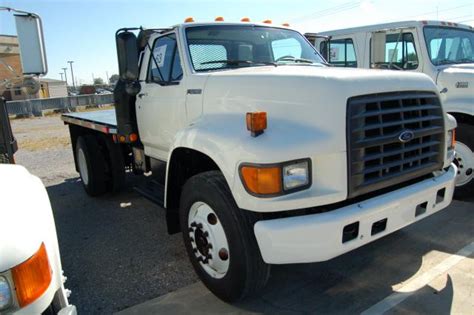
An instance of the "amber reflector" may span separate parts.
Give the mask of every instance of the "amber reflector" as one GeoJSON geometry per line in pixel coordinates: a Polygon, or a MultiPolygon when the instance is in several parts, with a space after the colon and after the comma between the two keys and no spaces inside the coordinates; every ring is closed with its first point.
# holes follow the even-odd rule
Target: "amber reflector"
{"type": "Polygon", "coordinates": [[[246,17],[243,17],[241,20],[241,22],[250,22],[250,18],[246,17]]]}
{"type": "Polygon", "coordinates": [[[221,16],[219,16],[215,18],[215,21],[220,22],[224,21],[224,18],[221,16]]]}
{"type": "Polygon", "coordinates": [[[246,120],[247,130],[251,131],[253,136],[261,134],[267,127],[267,113],[265,112],[250,112],[246,114],[246,120]]]}
{"type": "Polygon", "coordinates": [[[282,191],[281,168],[279,167],[265,167],[249,166],[245,166],[241,168],[241,173],[246,189],[251,192],[258,195],[278,194],[282,191]]]}
{"type": "Polygon", "coordinates": [[[135,133],[133,133],[129,135],[129,138],[130,142],[136,142],[138,139],[138,135],[135,133]]]}
{"type": "Polygon", "coordinates": [[[183,21],[186,23],[194,22],[194,21],[193,17],[188,17],[183,21]]]}
{"type": "Polygon", "coordinates": [[[291,25],[288,23],[283,23],[282,26],[288,27],[291,25]]]}
{"type": "Polygon", "coordinates": [[[453,129],[452,132],[452,147],[454,148],[456,145],[456,129],[453,129]]]}
{"type": "Polygon", "coordinates": [[[12,269],[13,280],[16,288],[16,294],[19,305],[23,307],[31,303],[37,299],[47,290],[52,278],[52,272],[50,267],[46,250],[44,243],[42,243],[38,251],[26,261],[12,269]]]}
{"type": "Polygon", "coordinates": [[[269,20],[264,20],[263,23],[268,24],[272,24],[272,20],[267,19],[269,20]]]}

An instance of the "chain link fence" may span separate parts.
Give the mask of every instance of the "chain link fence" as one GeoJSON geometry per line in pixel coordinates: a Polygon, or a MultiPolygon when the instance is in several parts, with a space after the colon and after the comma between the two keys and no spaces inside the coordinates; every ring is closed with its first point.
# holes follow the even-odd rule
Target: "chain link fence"
{"type": "Polygon", "coordinates": [[[43,111],[47,110],[74,111],[77,106],[93,106],[114,104],[114,99],[113,94],[105,94],[101,95],[95,94],[85,95],[54,98],[37,99],[14,101],[7,102],[8,115],[35,116],[42,116],[43,111]]]}

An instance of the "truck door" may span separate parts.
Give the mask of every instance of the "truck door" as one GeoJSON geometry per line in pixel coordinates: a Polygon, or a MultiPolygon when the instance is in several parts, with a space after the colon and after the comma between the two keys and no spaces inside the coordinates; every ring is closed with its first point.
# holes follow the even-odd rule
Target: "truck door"
{"type": "Polygon", "coordinates": [[[184,126],[186,115],[185,108],[186,90],[178,47],[175,33],[169,33],[155,39],[150,42],[150,47],[144,55],[144,59],[140,75],[141,87],[141,91],[137,96],[136,107],[138,127],[141,140],[144,145],[146,154],[152,157],[162,160],[166,160],[168,156],[168,150],[177,131],[184,126]]]}

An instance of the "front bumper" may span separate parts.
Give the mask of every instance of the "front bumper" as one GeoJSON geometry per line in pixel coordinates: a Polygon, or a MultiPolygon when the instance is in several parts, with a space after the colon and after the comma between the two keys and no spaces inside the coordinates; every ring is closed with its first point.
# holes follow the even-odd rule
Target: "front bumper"
{"type": "Polygon", "coordinates": [[[324,213],[277,219],[258,221],[253,228],[264,262],[272,264],[303,263],[325,261],[350,251],[402,228],[430,215],[448,206],[452,199],[457,168],[452,163],[448,170],[434,177],[388,193],[351,205],[324,213]],[[351,239],[347,241],[347,234],[349,230],[351,239]],[[353,227],[357,226],[357,232],[353,227]]]}

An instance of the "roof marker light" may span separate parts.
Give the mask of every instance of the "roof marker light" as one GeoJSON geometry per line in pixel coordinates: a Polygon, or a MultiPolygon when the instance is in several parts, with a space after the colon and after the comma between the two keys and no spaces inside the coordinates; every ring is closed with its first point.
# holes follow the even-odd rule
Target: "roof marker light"
{"type": "Polygon", "coordinates": [[[289,27],[290,25],[290,24],[286,22],[282,24],[282,26],[289,27]]]}
{"type": "Polygon", "coordinates": [[[266,20],[264,20],[263,23],[268,24],[272,24],[272,20],[268,19],[266,20]]]}
{"type": "Polygon", "coordinates": [[[224,20],[225,19],[221,16],[219,16],[215,18],[215,21],[218,22],[223,22],[224,20]]]}
{"type": "Polygon", "coordinates": [[[423,25],[427,25],[429,23],[425,20],[423,21],[422,22],[423,25]]]}
{"type": "Polygon", "coordinates": [[[250,18],[246,17],[243,17],[241,20],[241,22],[250,22],[250,18]]]}
{"type": "Polygon", "coordinates": [[[194,22],[194,21],[193,17],[187,17],[184,21],[185,23],[189,23],[194,22]]]}

